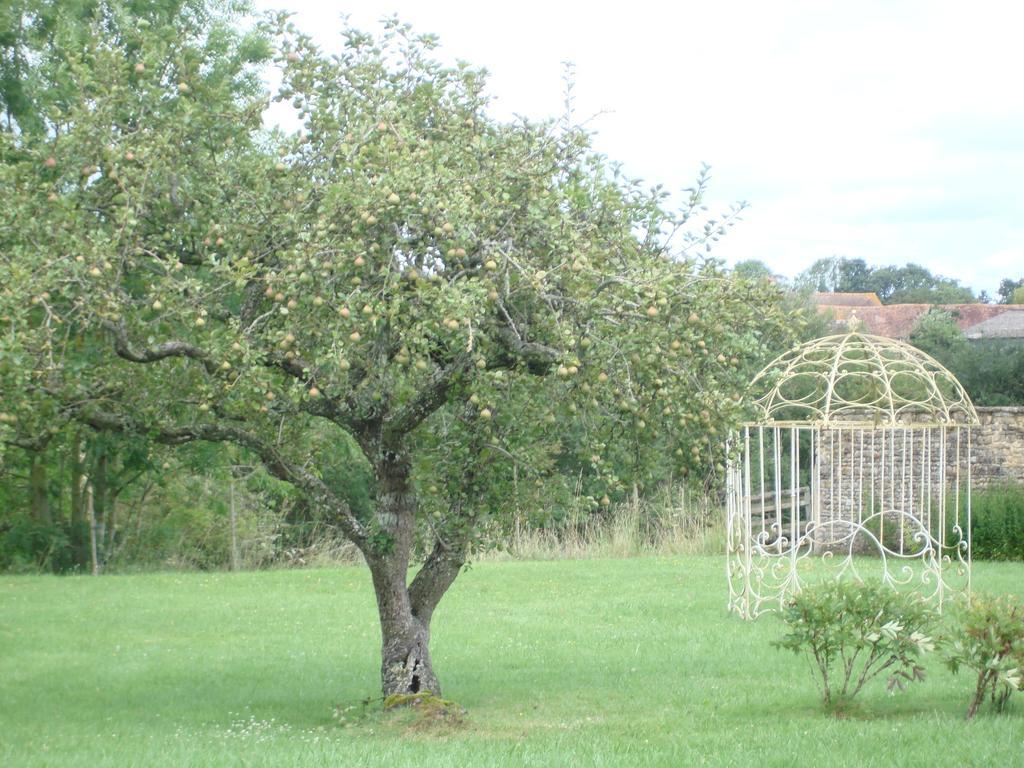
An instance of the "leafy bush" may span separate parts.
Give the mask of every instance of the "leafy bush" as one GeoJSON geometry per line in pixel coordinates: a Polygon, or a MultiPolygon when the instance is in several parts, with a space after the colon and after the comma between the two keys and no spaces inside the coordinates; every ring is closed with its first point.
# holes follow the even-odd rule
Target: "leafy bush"
{"type": "Polygon", "coordinates": [[[934,647],[928,633],[935,621],[935,614],[917,595],[898,592],[880,583],[826,581],[806,588],[787,603],[783,618],[790,632],[774,643],[778,648],[807,654],[820,678],[824,704],[829,709],[845,707],[872,679],[887,671],[889,691],[903,690],[907,683],[924,679],[924,670],[919,662],[922,656],[934,647]]]}
{"type": "Polygon", "coordinates": [[[974,494],[972,498],[972,554],[975,559],[1008,560],[1024,560],[1024,486],[1007,485],[988,489],[974,494]]]}
{"type": "Polygon", "coordinates": [[[67,532],[62,526],[37,520],[28,515],[15,513],[8,519],[0,522],[0,570],[23,571],[41,571],[46,570],[61,571],[68,570],[72,564],[71,547],[67,532]]]}
{"type": "Polygon", "coordinates": [[[968,341],[956,324],[955,313],[934,309],[922,315],[910,337],[911,343],[934,357],[954,374],[967,391],[975,405],[988,406],[1009,406],[1024,405],[1024,343],[1016,339],[992,339],[968,341]]]}
{"type": "Polygon", "coordinates": [[[955,674],[963,667],[973,670],[977,675],[975,690],[966,714],[968,720],[974,716],[988,693],[995,709],[1001,712],[1013,690],[1021,690],[1024,665],[1024,604],[1006,596],[997,598],[980,596],[974,596],[966,607],[960,610],[957,624],[952,635],[944,639],[943,650],[947,665],[955,674]]]}
{"type": "MultiPolygon", "coordinates": [[[[973,492],[971,496],[971,521],[972,555],[975,560],[1024,561],[1024,484],[1007,484],[973,492]]],[[[864,529],[889,549],[911,555],[919,555],[925,543],[914,536],[922,533],[922,527],[909,517],[888,510],[883,519],[879,512],[883,509],[876,498],[874,508],[870,509],[867,499],[862,499],[865,509],[864,529]]],[[[947,494],[945,502],[947,507],[945,538],[947,543],[959,541],[961,534],[954,529],[953,509],[958,506],[960,513],[960,524],[966,529],[967,492],[962,489],[959,496],[952,491],[947,494]]],[[[941,535],[939,516],[933,513],[930,520],[922,520],[922,525],[927,526],[929,535],[937,539],[941,535]]],[[[878,552],[873,542],[869,545],[868,537],[860,535],[858,551],[863,554],[874,555],[878,552]]]]}

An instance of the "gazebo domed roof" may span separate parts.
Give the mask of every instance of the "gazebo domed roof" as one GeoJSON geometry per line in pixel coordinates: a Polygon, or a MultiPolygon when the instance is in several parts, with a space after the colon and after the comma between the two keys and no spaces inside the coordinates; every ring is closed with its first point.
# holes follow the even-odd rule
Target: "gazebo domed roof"
{"type": "Polygon", "coordinates": [[[819,338],[802,344],[778,357],[753,379],[751,389],[757,409],[756,423],[769,424],[804,424],[820,426],[880,426],[904,423],[945,425],[971,425],[979,423],[976,411],[969,397],[954,375],[933,358],[906,342],[854,332],[819,338]]]}

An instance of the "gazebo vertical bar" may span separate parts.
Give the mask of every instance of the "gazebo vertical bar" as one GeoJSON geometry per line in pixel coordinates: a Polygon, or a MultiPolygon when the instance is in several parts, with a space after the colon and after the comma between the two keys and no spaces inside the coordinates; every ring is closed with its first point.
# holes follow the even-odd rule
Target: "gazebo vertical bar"
{"type": "Polygon", "coordinates": [[[860,578],[872,556],[878,560],[882,581],[896,589],[915,589],[940,606],[954,594],[970,590],[971,550],[971,428],[979,422],[972,403],[955,377],[932,358],[903,342],[853,332],[811,341],[779,357],[753,381],[755,416],[736,437],[727,478],[729,607],[746,618],[779,608],[814,570],[838,577],[860,578]],[[820,567],[809,568],[811,557],[820,567]],[[949,443],[955,432],[955,450],[949,443]],[[807,488],[801,485],[806,470],[807,488]]]}

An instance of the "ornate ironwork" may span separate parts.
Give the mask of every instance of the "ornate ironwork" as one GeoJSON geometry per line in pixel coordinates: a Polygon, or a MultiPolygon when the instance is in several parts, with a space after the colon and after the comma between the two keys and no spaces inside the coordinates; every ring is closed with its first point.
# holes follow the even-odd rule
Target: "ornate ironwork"
{"type": "Polygon", "coordinates": [[[970,589],[971,428],[979,422],[971,400],[953,375],[929,356],[904,342],[852,332],[811,341],[777,358],[753,380],[759,417],[733,436],[727,478],[727,573],[730,609],[749,619],[778,608],[808,581],[823,578],[861,578],[870,573],[896,589],[914,589],[938,605],[970,589]]]}
{"type": "Polygon", "coordinates": [[[765,390],[756,399],[760,423],[847,424],[862,423],[873,426],[879,423],[895,424],[908,417],[920,423],[923,416],[942,424],[977,424],[978,417],[968,395],[954,375],[930,356],[909,344],[888,338],[853,332],[811,340],[780,356],[759,373],[752,382],[752,388],[765,390]]]}

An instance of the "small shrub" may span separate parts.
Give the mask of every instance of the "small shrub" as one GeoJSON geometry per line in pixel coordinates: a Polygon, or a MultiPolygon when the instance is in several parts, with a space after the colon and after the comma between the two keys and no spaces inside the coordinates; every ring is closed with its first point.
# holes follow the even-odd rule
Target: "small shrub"
{"type": "Polygon", "coordinates": [[[977,674],[975,689],[966,714],[968,720],[977,713],[987,694],[997,712],[1002,710],[1013,691],[1021,689],[1024,666],[1024,604],[1006,596],[997,598],[974,596],[966,607],[962,608],[957,615],[958,620],[952,634],[944,639],[943,650],[947,665],[955,674],[962,668],[968,668],[977,674]]]}
{"type": "Polygon", "coordinates": [[[888,674],[888,691],[903,690],[907,683],[924,679],[924,670],[919,662],[922,656],[934,647],[928,633],[935,621],[935,614],[918,596],[899,592],[879,583],[869,584],[855,582],[827,581],[806,588],[787,603],[783,617],[789,631],[782,639],[774,643],[778,648],[807,654],[820,681],[825,707],[837,710],[844,708],[870,681],[884,672],[888,674]]]}

